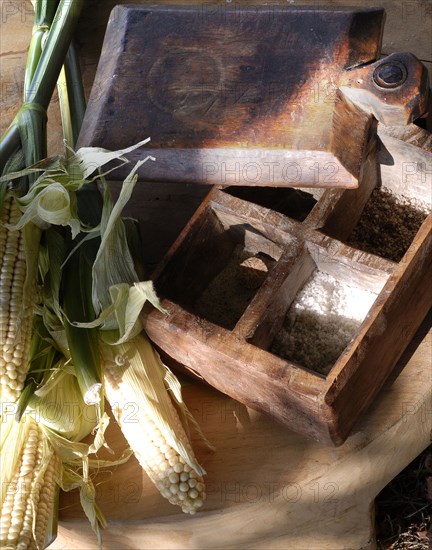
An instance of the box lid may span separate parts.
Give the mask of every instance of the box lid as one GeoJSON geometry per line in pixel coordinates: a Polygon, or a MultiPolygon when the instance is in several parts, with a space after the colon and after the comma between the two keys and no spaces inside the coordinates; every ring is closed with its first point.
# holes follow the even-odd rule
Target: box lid
{"type": "MultiPolygon", "coordinates": [[[[368,154],[374,115],[340,91],[343,84],[347,88],[358,85],[357,67],[370,77],[371,63],[379,56],[384,17],[383,9],[303,9],[281,6],[204,5],[193,6],[117,6],[111,14],[93,88],[79,139],[78,145],[120,149],[150,136],[145,153],[156,157],[156,162],[146,163],[141,169],[140,178],[150,181],[228,185],[263,185],[287,187],[357,187],[361,179],[363,165],[368,154]]],[[[142,149],[130,155],[131,161],[143,157],[142,149]]],[[[121,179],[129,168],[115,172],[121,179]]]]}

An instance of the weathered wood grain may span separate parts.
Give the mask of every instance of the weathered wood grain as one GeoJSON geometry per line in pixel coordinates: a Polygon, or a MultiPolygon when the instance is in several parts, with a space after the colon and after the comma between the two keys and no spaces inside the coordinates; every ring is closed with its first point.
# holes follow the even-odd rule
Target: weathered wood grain
{"type": "MultiPolygon", "coordinates": [[[[21,98],[26,52],[33,22],[32,7],[29,1],[12,0],[1,3],[1,39],[0,48],[1,58],[0,65],[1,89],[0,132],[4,131],[11,121],[21,98]]],[[[378,4],[386,10],[386,20],[383,37],[382,51],[384,56],[396,51],[410,51],[429,66],[429,77],[432,82],[432,45],[429,37],[432,29],[432,9],[428,0],[383,0],[378,4]]],[[[78,31],[78,44],[86,92],[88,96],[92,86],[106,26],[112,8],[119,4],[131,4],[126,0],[108,0],[102,3],[95,0],[90,0],[86,5],[78,31]]],[[[51,122],[48,135],[50,153],[62,152],[62,136],[60,126],[60,118],[56,102],[49,112],[51,122]]],[[[336,7],[345,6],[358,7],[359,2],[355,0],[301,0],[301,5],[336,7]]],[[[214,9],[224,10],[226,2],[210,2],[214,9]]],[[[375,8],[377,4],[375,0],[364,0],[360,5],[375,8]]],[[[166,3],[179,4],[195,4],[195,1],[177,0],[166,3]]],[[[154,0],[140,0],[139,4],[154,4],[154,0]]],[[[255,0],[242,0],[241,5],[253,4],[255,0]]]]}

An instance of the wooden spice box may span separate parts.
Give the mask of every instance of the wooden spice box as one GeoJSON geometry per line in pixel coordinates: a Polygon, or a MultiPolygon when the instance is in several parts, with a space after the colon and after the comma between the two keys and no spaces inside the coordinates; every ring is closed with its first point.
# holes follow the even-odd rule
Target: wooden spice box
{"type": "MultiPolygon", "coordinates": [[[[200,192],[195,188],[209,183],[233,188],[210,192],[152,276],[169,315],[153,311],[146,318],[146,330],[162,351],[223,392],[322,442],[341,443],[382,386],[432,303],[425,275],[430,243],[430,219],[417,228],[415,212],[409,230],[400,235],[398,226],[411,206],[405,197],[398,206],[389,192],[379,192],[380,180],[394,191],[429,203],[431,155],[417,147],[375,132],[379,124],[405,125],[427,113],[430,95],[426,69],[412,54],[398,53],[380,57],[384,17],[383,9],[329,9],[276,6],[225,6],[221,10],[206,6],[118,6],[111,15],[78,145],[122,148],[151,135],[149,146],[128,155],[132,163],[148,153],[157,159],[142,166],[138,176],[148,184],[140,186],[128,213],[144,220],[145,247],[152,260],[163,253],[175,217],[158,202],[149,223],[149,195],[168,197],[163,204],[179,214],[193,206],[200,192]],[[370,305],[360,317],[345,319],[338,303],[334,329],[316,315],[301,314],[313,328],[302,332],[309,356],[298,350],[295,314],[301,302],[307,304],[306,289],[313,277],[335,289],[333,297],[351,293],[359,304],[366,296],[370,305]],[[327,341],[338,346],[331,359],[314,370],[312,356],[327,341]],[[381,250],[364,245],[364,236],[374,240],[386,234],[386,246],[381,250]],[[383,210],[397,207],[398,223],[384,222],[383,210]],[[166,184],[182,188],[182,199],[175,200],[166,184]],[[292,345],[289,354],[279,340],[284,330],[292,345]],[[340,333],[348,344],[340,347],[334,336],[340,333]],[[254,185],[262,189],[245,189],[243,185],[254,185]],[[254,263],[256,268],[242,264],[245,260],[254,263]],[[387,252],[397,248],[389,259],[387,252]]],[[[125,166],[114,177],[123,178],[131,167],[125,166]]]]}
{"type": "MultiPolygon", "coordinates": [[[[308,191],[278,190],[276,194],[265,190],[241,188],[211,191],[156,270],[154,280],[168,314],[152,311],[145,318],[146,329],[151,338],[166,354],[215,387],[254,409],[267,413],[292,429],[326,443],[340,444],[380,389],[432,304],[432,295],[426,273],[430,265],[432,217],[430,213],[422,223],[420,213],[415,220],[419,223],[408,249],[398,263],[346,244],[359,221],[381,186],[407,198],[419,200],[431,210],[430,176],[420,171],[410,177],[389,179],[385,169],[381,169],[382,184],[369,179],[369,184],[355,190],[313,191],[314,197],[308,191]],[[317,272],[337,285],[346,285],[359,295],[353,299],[361,302],[367,290],[371,306],[328,372],[318,372],[277,355],[271,345],[283,324],[287,312],[312,274],[317,272]],[[208,287],[215,284],[215,278],[232,260],[233,251],[241,249],[268,261],[268,272],[258,289],[249,289],[250,294],[243,305],[235,304],[234,318],[226,319],[230,301],[228,279],[220,279],[218,293],[209,296],[208,287]],[[284,202],[292,211],[295,200],[299,207],[288,216],[268,206],[284,209],[284,202]],[[248,195],[256,202],[245,200],[248,195]]],[[[418,149],[428,167],[432,154],[398,140],[398,147],[408,154],[411,148],[418,149]]],[[[238,278],[240,267],[229,267],[232,279],[238,278]]],[[[378,157],[382,161],[385,148],[382,144],[378,157]]],[[[318,344],[312,332],[310,347],[318,344]]],[[[403,163],[402,158],[395,155],[395,163],[403,163]]],[[[402,209],[415,208],[403,202],[402,209]]],[[[392,139],[382,135],[385,144],[392,139]]]]}

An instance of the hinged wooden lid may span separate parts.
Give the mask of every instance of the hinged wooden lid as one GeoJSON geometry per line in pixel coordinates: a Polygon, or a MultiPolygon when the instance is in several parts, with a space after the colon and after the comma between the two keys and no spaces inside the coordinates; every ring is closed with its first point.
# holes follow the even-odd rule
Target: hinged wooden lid
{"type": "MultiPolygon", "coordinates": [[[[151,136],[146,154],[153,154],[157,160],[142,167],[140,177],[149,181],[185,182],[224,185],[259,185],[297,187],[356,187],[361,182],[363,165],[367,157],[375,119],[390,113],[391,121],[405,123],[414,112],[417,116],[424,106],[412,90],[422,75],[410,69],[419,62],[411,56],[391,60],[389,69],[379,71],[383,61],[371,65],[379,56],[384,17],[383,9],[331,10],[277,6],[204,5],[193,6],[118,6],[112,11],[92,92],[79,141],[79,146],[98,146],[117,150],[151,136]]],[[[133,161],[144,156],[141,149],[130,156],[133,161]]],[[[115,174],[119,178],[125,175],[127,168],[115,174]]]]}

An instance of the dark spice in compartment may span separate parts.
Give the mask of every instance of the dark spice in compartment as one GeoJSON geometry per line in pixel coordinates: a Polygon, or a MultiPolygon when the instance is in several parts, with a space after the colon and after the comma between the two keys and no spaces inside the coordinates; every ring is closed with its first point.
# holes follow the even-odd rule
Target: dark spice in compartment
{"type": "Polygon", "coordinates": [[[227,329],[232,330],[237,322],[263,282],[272,266],[276,263],[274,259],[263,253],[254,254],[247,251],[240,245],[236,245],[226,266],[209,284],[195,304],[195,309],[198,314],[206,319],[227,329]]]}
{"type": "Polygon", "coordinates": [[[374,189],[357,225],[347,240],[348,245],[395,262],[399,262],[411,244],[422,223],[430,211],[429,206],[424,202],[397,194],[388,188],[383,187],[374,189]]]}
{"type": "Polygon", "coordinates": [[[295,189],[263,187],[233,187],[225,189],[229,194],[236,197],[268,208],[283,214],[288,217],[292,218],[303,222],[315,205],[317,201],[311,193],[295,189]]]}
{"type": "Polygon", "coordinates": [[[327,374],[356,333],[376,298],[376,294],[360,288],[354,287],[327,274],[316,270],[297,295],[286,315],[283,325],[271,344],[270,351],[279,356],[321,374],[327,374]]]}

